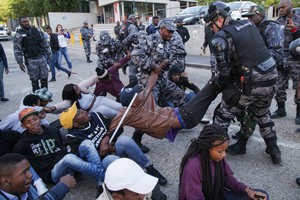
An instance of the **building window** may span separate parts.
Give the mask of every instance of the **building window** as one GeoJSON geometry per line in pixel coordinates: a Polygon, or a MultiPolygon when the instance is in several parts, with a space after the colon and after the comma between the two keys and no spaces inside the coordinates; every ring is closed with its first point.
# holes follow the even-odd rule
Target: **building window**
{"type": "Polygon", "coordinates": [[[166,18],[166,5],[164,4],[154,4],[154,11],[155,15],[160,17],[160,19],[166,18]]]}

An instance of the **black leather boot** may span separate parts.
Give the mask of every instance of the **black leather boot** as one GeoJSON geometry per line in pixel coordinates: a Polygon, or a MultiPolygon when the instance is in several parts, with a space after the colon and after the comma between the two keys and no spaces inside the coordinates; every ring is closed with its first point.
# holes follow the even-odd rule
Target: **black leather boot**
{"type": "Polygon", "coordinates": [[[241,136],[238,139],[238,140],[235,144],[231,145],[227,148],[226,152],[232,154],[246,154],[246,146],[248,139],[249,138],[245,138],[241,136]]]}
{"type": "Polygon", "coordinates": [[[266,153],[270,155],[272,160],[273,164],[280,164],[281,162],[281,152],[278,146],[277,145],[277,138],[264,138],[265,142],[267,146],[266,150],[265,151],[266,153]]]}
{"type": "Polygon", "coordinates": [[[277,105],[278,103],[278,108],[271,116],[272,120],[273,119],[284,117],[286,116],[285,103],[286,102],[278,102],[277,105]]]}
{"type": "Polygon", "coordinates": [[[146,170],[148,174],[153,176],[159,179],[158,182],[159,185],[165,185],[167,183],[167,179],[156,169],[154,168],[152,164],[150,165],[147,167],[146,166],[146,170]]]}
{"type": "Polygon", "coordinates": [[[295,123],[299,125],[300,125],[300,104],[299,103],[295,104],[297,105],[296,114],[295,123]]]}

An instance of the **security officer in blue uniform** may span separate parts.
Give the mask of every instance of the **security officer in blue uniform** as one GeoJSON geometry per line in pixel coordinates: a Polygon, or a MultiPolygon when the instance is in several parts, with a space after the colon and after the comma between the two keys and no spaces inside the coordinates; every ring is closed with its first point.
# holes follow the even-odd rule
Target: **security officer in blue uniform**
{"type": "Polygon", "coordinates": [[[232,21],[230,17],[230,9],[224,2],[214,2],[209,6],[208,13],[205,18],[206,23],[210,23],[215,34],[210,43],[210,49],[212,56],[215,60],[217,72],[215,79],[211,81],[222,91],[222,101],[220,107],[216,109],[214,123],[221,125],[226,130],[235,116],[243,111],[252,103],[254,114],[254,118],[259,126],[261,134],[267,146],[266,151],[271,157],[273,163],[277,164],[281,163],[281,152],[277,144],[277,139],[276,132],[274,128],[274,123],[269,115],[271,102],[275,92],[275,86],[277,79],[277,75],[276,62],[272,57],[262,39],[258,30],[255,25],[247,20],[242,20],[232,21]]]}

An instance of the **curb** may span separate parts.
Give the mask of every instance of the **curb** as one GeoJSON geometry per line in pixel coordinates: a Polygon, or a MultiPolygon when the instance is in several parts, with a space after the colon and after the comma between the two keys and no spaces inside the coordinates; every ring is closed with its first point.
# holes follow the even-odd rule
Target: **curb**
{"type": "Polygon", "coordinates": [[[197,68],[206,69],[210,70],[211,68],[211,66],[210,65],[197,63],[192,63],[186,62],[186,67],[190,67],[197,68]]]}

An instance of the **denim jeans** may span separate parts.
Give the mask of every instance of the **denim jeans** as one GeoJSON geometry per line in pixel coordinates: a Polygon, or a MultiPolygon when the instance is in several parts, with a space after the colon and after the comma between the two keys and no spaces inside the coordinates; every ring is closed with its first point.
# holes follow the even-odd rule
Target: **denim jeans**
{"type": "Polygon", "coordinates": [[[4,96],[4,89],[3,80],[4,66],[3,61],[0,61],[0,98],[3,98],[4,96]]]}
{"type": "Polygon", "coordinates": [[[52,74],[52,78],[55,79],[55,66],[58,70],[65,71],[63,72],[67,73],[70,71],[60,65],[60,63],[58,62],[60,54],[60,51],[55,51],[57,52],[52,52],[52,59],[50,65],[51,72],[52,74]]]}
{"type": "Polygon", "coordinates": [[[72,70],[72,64],[70,59],[69,56],[67,47],[62,47],[64,48],[60,48],[60,53],[59,57],[58,61],[59,59],[59,64],[61,64],[62,59],[62,55],[64,57],[67,63],[69,69],[72,70]]]}
{"type": "Polygon", "coordinates": [[[149,160],[134,141],[133,139],[127,136],[125,136],[121,135],[117,140],[115,144],[116,150],[116,155],[120,157],[127,157],[133,160],[134,161],[143,168],[148,167],[151,163],[149,160]]]}
{"type": "Polygon", "coordinates": [[[101,96],[97,96],[93,106],[90,111],[99,112],[106,117],[112,119],[117,116],[118,111],[119,111],[124,107],[119,103],[106,97],[101,96]]]}
{"type": "Polygon", "coordinates": [[[54,167],[51,172],[52,179],[54,183],[58,183],[60,178],[61,177],[67,174],[73,174],[74,171],[80,172],[84,174],[92,177],[96,180],[98,185],[101,186],[104,180],[105,171],[105,167],[106,167],[115,160],[119,158],[118,156],[110,155],[104,158],[102,162],[101,162],[99,154],[91,140],[85,140],[79,145],[78,149],[80,156],[80,158],[74,154],[68,154],[63,157],[54,167]]]}

